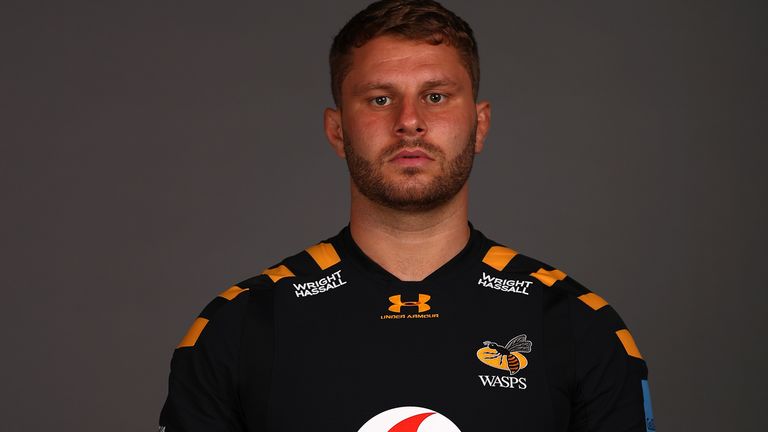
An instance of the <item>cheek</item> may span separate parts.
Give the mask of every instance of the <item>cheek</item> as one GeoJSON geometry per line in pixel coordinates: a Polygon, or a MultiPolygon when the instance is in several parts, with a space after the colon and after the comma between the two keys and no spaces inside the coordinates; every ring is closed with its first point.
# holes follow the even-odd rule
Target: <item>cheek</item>
{"type": "Polygon", "coordinates": [[[388,121],[383,115],[376,116],[356,114],[343,121],[345,138],[354,145],[356,152],[365,157],[368,158],[376,154],[379,149],[387,145],[390,129],[388,121]]]}
{"type": "Polygon", "coordinates": [[[378,113],[378,115],[371,115],[359,118],[358,124],[359,132],[363,135],[365,135],[369,138],[373,138],[381,135],[391,130],[391,123],[389,118],[382,113],[378,113]]]}
{"type": "Polygon", "coordinates": [[[462,126],[466,124],[471,124],[476,114],[476,110],[473,103],[471,104],[463,100],[456,101],[450,105],[438,110],[434,111],[431,116],[433,121],[443,123],[448,123],[456,127],[462,126]]]}
{"type": "Polygon", "coordinates": [[[450,113],[442,114],[432,118],[429,125],[433,135],[440,135],[446,138],[457,141],[464,141],[470,132],[474,123],[474,112],[462,111],[450,113]]]}
{"type": "Polygon", "coordinates": [[[389,120],[384,113],[368,113],[362,111],[352,112],[347,116],[343,117],[343,123],[345,127],[345,130],[357,137],[368,137],[380,134],[382,130],[386,128],[389,120]]]}

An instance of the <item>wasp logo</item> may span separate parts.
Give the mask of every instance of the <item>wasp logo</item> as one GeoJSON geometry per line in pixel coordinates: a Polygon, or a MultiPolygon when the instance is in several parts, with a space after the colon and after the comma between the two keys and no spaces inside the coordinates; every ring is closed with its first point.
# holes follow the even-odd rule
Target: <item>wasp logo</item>
{"type": "Polygon", "coordinates": [[[483,342],[484,346],[477,351],[477,358],[483,363],[494,368],[508,371],[510,375],[514,375],[519,371],[528,365],[528,360],[522,353],[530,353],[532,348],[532,342],[527,340],[527,336],[524,333],[511,339],[503,346],[492,341],[487,341],[483,342]]]}
{"type": "Polygon", "coordinates": [[[422,313],[430,310],[432,308],[426,303],[431,299],[431,295],[422,294],[418,294],[418,301],[408,301],[402,302],[402,295],[397,295],[389,297],[389,301],[393,304],[387,309],[391,312],[400,313],[403,306],[414,307],[418,307],[418,312],[422,313]]]}

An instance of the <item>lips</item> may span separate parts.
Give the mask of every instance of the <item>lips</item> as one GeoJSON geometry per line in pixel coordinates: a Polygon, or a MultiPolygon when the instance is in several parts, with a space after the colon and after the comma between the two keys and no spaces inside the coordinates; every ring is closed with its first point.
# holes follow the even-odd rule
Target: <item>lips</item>
{"type": "Polygon", "coordinates": [[[398,152],[389,161],[408,165],[415,164],[426,163],[426,162],[434,160],[429,154],[422,150],[414,149],[416,150],[402,150],[398,152]]]}

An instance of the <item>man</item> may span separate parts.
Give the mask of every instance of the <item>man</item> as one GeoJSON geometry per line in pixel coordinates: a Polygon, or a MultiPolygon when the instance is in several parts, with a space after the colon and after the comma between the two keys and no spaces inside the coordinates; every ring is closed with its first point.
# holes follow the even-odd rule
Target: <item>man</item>
{"type": "Polygon", "coordinates": [[[477,48],[469,25],[434,1],[384,0],[371,5],[353,18],[335,38],[330,57],[335,108],[325,110],[325,132],[334,151],[347,161],[351,179],[350,225],[337,234],[224,291],[203,310],[173,355],[168,398],[159,421],[164,431],[442,431],[643,431],[653,429],[644,362],[624,323],[608,304],[562,272],[487,239],[467,222],[468,179],[474,155],[482,150],[491,119],[488,102],[476,102],[479,80],[477,48]]]}

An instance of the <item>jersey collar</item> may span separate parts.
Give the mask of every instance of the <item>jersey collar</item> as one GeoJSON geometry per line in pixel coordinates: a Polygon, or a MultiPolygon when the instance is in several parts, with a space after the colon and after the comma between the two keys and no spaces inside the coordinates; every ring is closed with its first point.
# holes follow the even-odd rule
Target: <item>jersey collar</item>
{"type": "Polygon", "coordinates": [[[421,281],[414,282],[402,281],[375,262],[362,251],[352,237],[349,225],[345,226],[335,238],[341,251],[345,258],[363,271],[386,281],[394,283],[407,284],[429,282],[454,276],[473,263],[481,260],[484,247],[488,241],[482,233],[474,228],[469,221],[470,235],[466,245],[460,252],[442,266],[437,269],[421,281]]]}

